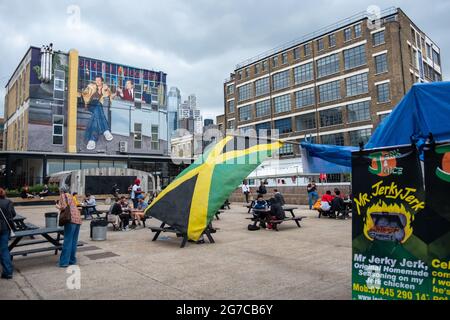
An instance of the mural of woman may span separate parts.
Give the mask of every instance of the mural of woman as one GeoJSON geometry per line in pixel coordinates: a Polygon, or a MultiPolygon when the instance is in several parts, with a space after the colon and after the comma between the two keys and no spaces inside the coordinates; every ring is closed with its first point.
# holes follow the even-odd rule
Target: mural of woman
{"type": "Polygon", "coordinates": [[[110,107],[111,102],[114,97],[109,88],[104,82],[103,78],[101,76],[97,76],[94,83],[89,84],[83,91],[82,94],[83,100],[85,104],[85,110],[88,110],[92,115],[85,132],[85,138],[87,142],[86,150],[94,150],[99,137],[102,133],[107,141],[112,141],[113,139],[108,122],[104,113],[103,107],[110,107]]]}

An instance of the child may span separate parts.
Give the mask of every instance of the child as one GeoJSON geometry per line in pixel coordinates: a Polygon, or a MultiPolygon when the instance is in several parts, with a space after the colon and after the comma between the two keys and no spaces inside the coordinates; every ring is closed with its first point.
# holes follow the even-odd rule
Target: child
{"type": "Polygon", "coordinates": [[[265,228],[266,226],[264,221],[267,220],[268,212],[268,208],[269,206],[267,202],[263,198],[263,194],[258,194],[257,199],[254,203],[252,208],[253,210],[253,215],[254,219],[258,219],[260,222],[262,228],[265,228]],[[258,211],[261,210],[266,210],[266,212],[262,211],[258,211]],[[257,210],[256,212],[254,211],[257,210]]]}

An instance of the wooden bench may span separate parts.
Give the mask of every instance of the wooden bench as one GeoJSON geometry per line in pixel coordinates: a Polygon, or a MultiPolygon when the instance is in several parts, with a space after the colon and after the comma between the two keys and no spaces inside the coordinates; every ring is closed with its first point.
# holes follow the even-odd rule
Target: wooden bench
{"type": "MultiPolygon", "coordinates": [[[[155,232],[155,236],[153,237],[152,241],[156,241],[162,232],[164,232],[175,233],[177,237],[183,237],[182,242],[180,248],[184,248],[188,240],[187,233],[182,232],[175,228],[170,226],[164,226],[167,224],[163,222],[160,227],[149,227],[149,229],[153,232],[155,232]]],[[[207,237],[210,243],[215,243],[210,231],[211,226],[208,226],[205,231],[204,233],[207,237]]]]}
{"type": "MultiPolygon", "coordinates": [[[[62,238],[61,236],[65,230],[61,227],[56,227],[54,228],[41,228],[29,230],[24,230],[15,232],[15,234],[12,238],[12,240],[8,247],[10,252],[11,257],[18,256],[18,255],[27,256],[28,254],[51,251],[55,251],[55,256],[62,247],[62,238]],[[14,248],[21,246],[21,247],[33,245],[48,242],[53,245],[49,247],[36,248],[19,251],[13,251],[14,248]],[[33,237],[35,236],[42,236],[45,240],[36,240],[25,242],[20,242],[26,237],[33,237]],[[49,235],[56,234],[56,239],[49,235]]],[[[79,242],[77,246],[81,246],[85,243],[79,242]]]]}
{"type": "MultiPolygon", "coordinates": [[[[300,223],[301,220],[308,217],[304,216],[295,216],[293,217],[287,217],[283,219],[270,220],[269,222],[273,225],[272,226],[273,230],[278,231],[278,225],[284,222],[290,221],[294,221],[300,229],[301,226],[300,223]]],[[[254,226],[255,225],[259,222],[266,223],[268,223],[268,221],[253,217],[249,217],[245,218],[248,219],[254,222],[254,226]]]]}

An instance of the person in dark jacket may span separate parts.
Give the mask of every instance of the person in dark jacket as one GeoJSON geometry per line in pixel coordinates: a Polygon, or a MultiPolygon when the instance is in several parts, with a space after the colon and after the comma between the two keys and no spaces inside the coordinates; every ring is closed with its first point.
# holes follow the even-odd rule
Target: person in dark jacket
{"type": "Polygon", "coordinates": [[[10,254],[8,247],[8,243],[11,231],[10,228],[14,228],[13,219],[16,215],[16,213],[12,201],[6,198],[6,193],[4,189],[0,188],[0,249],[0,260],[2,268],[1,279],[12,279],[13,273],[13,267],[10,254]]]}
{"type": "Polygon", "coordinates": [[[257,194],[260,195],[265,195],[267,192],[267,190],[265,186],[264,182],[261,182],[261,183],[257,191],[257,194]]]}
{"type": "Polygon", "coordinates": [[[274,197],[277,201],[277,202],[281,204],[281,206],[284,206],[286,204],[283,196],[277,189],[274,189],[274,197]]]}
{"type": "MultiPolygon", "coordinates": [[[[283,206],[281,202],[281,198],[279,197],[270,198],[271,208],[270,212],[271,220],[281,220],[285,218],[286,217],[284,211],[283,206]]],[[[272,224],[269,222],[267,225],[268,229],[272,229],[272,224]]]]}
{"type": "Polygon", "coordinates": [[[336,217],[340,215],[338,214],[342,212],[345,210],[345,204],[342,198],[341,199],[341,194],[339,190],[336,190],[335,193],[336,196],[333,199],[331,203],[331,207],[330,212],[335,214],[336,217]]]}

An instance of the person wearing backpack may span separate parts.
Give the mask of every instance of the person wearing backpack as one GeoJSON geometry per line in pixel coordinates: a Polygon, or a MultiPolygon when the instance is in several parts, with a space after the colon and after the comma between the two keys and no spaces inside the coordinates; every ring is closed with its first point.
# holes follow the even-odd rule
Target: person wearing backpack
{"type": "Polygon", "coordinates": [[[6,193],[4,189],[0,188],[0,250],[0,260],[2,268],[1,279],[12,279],[13,275],[13,267],[11,257],[8,246],[8,242],[10,237],[11,231],[13,231],[14,226],[13,219],[16,215],[12,201],[6,198],[6,193]]]}

